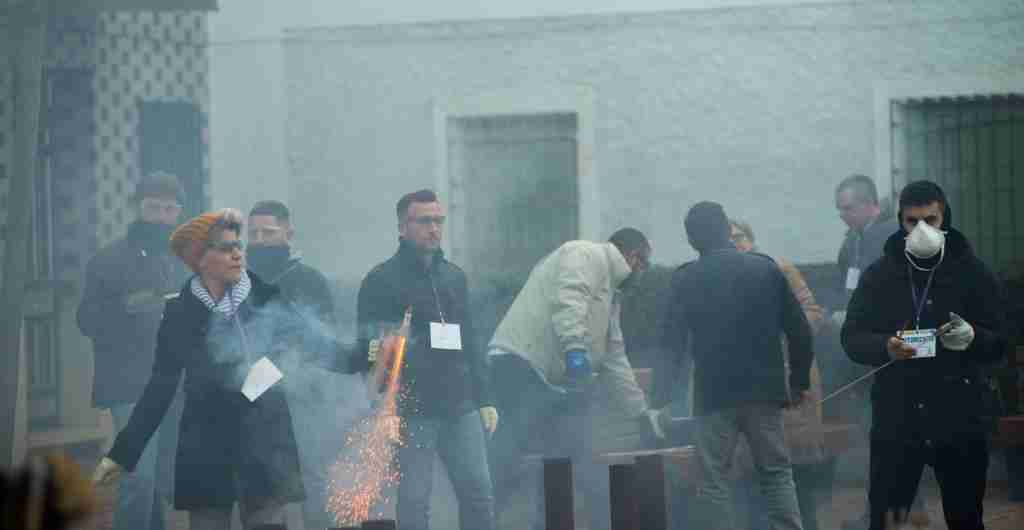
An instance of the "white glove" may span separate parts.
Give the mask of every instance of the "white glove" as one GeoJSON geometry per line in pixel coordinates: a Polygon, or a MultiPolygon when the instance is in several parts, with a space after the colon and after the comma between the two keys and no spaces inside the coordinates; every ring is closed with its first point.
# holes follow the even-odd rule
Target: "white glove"
{"type": "Polygon", "coordinates": [[[94,472],[92,479],[94,484],[99,485],[105,485],[117,480],[123,471],[123,467],[108,457],[103,457],[94,472]]]}
{"type": "Polygon", "coordinates": [[[840,310],[832,313],[830,319],[832,325],[836,330],[840,330],[843,326],[846,320],[847,314],[847,310],[840,310]]]}
{"type": "Polygon", "coordinates": [[[942,343],[947,349],[955,351],[963,351],[967,349],[973,341],[975,337],[975,333],[973,327],[960,316],[951,312],[950,317],[951,321],[940,328],[940,339],[942,343]]]}
{"type": "Polygon", "coordinates": [[[662,410],[654,409],[647,409],[645,414],[650,422],[653,431],[658,439],[665,439],[666,435],[661,423],[662,410]]]}
{"type": "Polygon", "coordinates": [[[485,430],[488,434],[493,434],[497,428],[499,417],[496,407],[491,406],[487,406],[479,409],[479,411],[485,430]]]}

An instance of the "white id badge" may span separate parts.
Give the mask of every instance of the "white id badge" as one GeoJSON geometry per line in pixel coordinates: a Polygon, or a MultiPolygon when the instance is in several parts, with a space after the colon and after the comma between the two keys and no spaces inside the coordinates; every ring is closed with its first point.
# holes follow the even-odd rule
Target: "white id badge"
{"type": "Polygon", "coordinates": [[[271,360],[266,357],[263,357],[251,367],[243,384],[241,391],[250,402],[254,402],[263,394],[283,378],[283,374],[271,360]]]}
{"type": "Polygon", "coordinates": [[[912,358],[928,358],[936,356],[936,329],[925,329],[923,330],[905,331],[899,333],[899,337],[907,344],[915,349],[916,353],[912,358]]]}
{"type": "Polygon", "coordinates": [[[847,290],[854,290],[858,287],[859,280],[861,273],[860,269],[855,267],[850,267],[847,271],[845,286],[847,290]]]}
{"type": "Polygon", "coordinates": [[[431,347],[435,349],[452,350],[462,350],[461,331],[461,326],[457,324],[430,322],[430,333],[431,347]]]}

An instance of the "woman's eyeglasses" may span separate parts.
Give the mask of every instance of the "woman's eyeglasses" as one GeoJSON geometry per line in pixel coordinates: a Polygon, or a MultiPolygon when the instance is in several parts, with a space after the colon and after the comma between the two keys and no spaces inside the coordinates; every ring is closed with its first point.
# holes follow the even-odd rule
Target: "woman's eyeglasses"
{"type": "Polygon", "coordinates": [[[236,250],[241,252],[244,251],[244,243],[240,240],[229,240],[225,241],[220,241],[214,242],[209,245],[211,249],[226,253],[230,253],[236,250]]]}

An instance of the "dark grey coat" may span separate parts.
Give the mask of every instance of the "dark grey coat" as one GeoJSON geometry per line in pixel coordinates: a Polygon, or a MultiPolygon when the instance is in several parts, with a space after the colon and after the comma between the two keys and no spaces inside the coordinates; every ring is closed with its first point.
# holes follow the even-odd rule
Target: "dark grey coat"
{"type": "MultiPolygon", "coordinates": [[[[181,422],[176,467],[175,508],[186,510],[229,506],[240,498],[247,503],[300,501],[304,496],[297,451],[289,408],[282,383],[275,386],[251,403],[239,392],[250,365],[264,355],[277,362],[285,351],[335,352],[334,361],[341,359],[341,348],[333,340],[315,335],[293,306],[281,297],[278,289],[251,275],[252,290],[237,312],[245,339],[236,322],[213,314],[185,285],[178,298],[168,302],[158,335],[155,364],[150,379],[127,426],[118,436],[109,457],[131,471],[167,409],[183,372],[186,401],[181,422]],[[235,487],[235,476],[241,489],[235,487]]],[[[326,368],[335,369],[343,363],[339,361],[326,368]]]]}

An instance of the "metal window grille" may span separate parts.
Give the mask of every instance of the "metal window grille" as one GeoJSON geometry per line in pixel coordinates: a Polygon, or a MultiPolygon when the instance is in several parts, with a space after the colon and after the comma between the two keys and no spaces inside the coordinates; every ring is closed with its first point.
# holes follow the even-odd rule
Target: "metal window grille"
{"type": "Polygon", "coordinates": [[[979,256],[997,272],[1005,272],[1024,260],[1024,133],[1024,94],[911,99],[892,102],[891,109],[893,136],[893,191],[896,195],[906,183],[922,179],[934,181],[945,189],[953,212],[954,226],[970,240],[979,256]]]}

